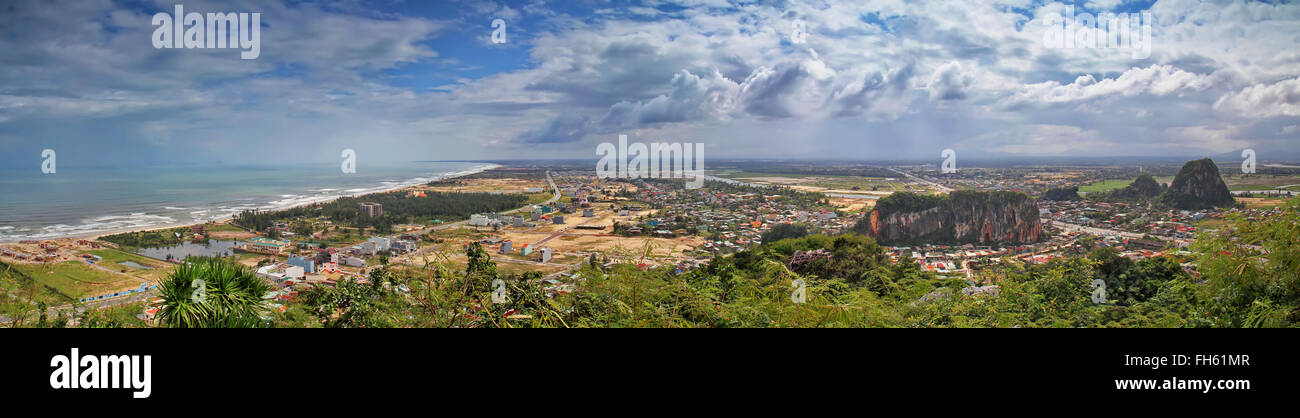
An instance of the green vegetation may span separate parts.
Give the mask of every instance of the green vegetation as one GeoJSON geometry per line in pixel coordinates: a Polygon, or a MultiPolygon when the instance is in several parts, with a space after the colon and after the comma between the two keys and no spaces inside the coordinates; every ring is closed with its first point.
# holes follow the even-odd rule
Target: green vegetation
{"type": "Polygon", "coordinates": [[[1043,197],[1044,200],[1061,201],[1073,201],[1082,199],[1078,193],[1079,189],[1078,187],[1070,187],[1068,188],[1054,188],[1046,191],[1043,197]]]}
{"type": "MultiPolygon", "coordinates": [[[[1228,228],[1199,235],[1187,259],[1160,257],[1133,262],[1104,247],[1035,266],[1007,260],[979,265],[975,281],[942,278],[920,270],[913,262],[890,264],[882,248],[870,237],[813,235],[774,241],[718,259],[697,269],[677,274],[672,268],[637,268],[632,254],[609,265],[593,256],[565,280],[568,287],[554,288],[535,272],[519,274],[501,270],[481,246],[471,243],[463,270],[444,257],[422,268],[378,266],[365,281],[346,280],[333,287],[315,287],[301,293],[285,312],[268,315],[270,326],[362,328],[361,327],[1292,327],[1300,325],[1300,233],[1300,199],[1291,199],[1280,214],[1263,220],[1231,215],[1228,228]],[[1092,285],[1099,280],[1106,286],[1104,303],[1092,302],[1100,294],[1092,285]],[[1190,260],[1199,266],[1193,274],[1182,263],[1190,260]],[[796,303],[801,284],[807,298],[796,303]]],[[[165,326],[262,326],[266,309],[261,297],[267,290],[247,269],[219,260],[193,260],[193,265],[180,268],[163,284],[165,326]],[[193,303],[195,278],[206,282],[207,302],[193,303]]],[[[22,324],[51,323],[28,315],[22,324]]]]}
{"type": "Polygon", "coordinates": [[[31,264],[12,264],[11,267],[20,274],[72,300],[109,293],[134,287],[139,285],[140,280],[124,275],[98,269],[82,261],[67,261],[59,263],[31,264]]]}
{"type": "Polygon", "coordinates": [[[10,315],[25,308],[29,305],[39,302],[43,302],[51,304],[65,303],[71,300],[50,286],[46,285],[27,275],[21,270],[15,269],[12,265],[0,262],[0,315],[10,315]]]}
{"type": "Polygon", "coordinates": [[[403,223],[427,223],[437,219],[445,221],[464,219],[475,213],[496,212],[517,208],[523,205],[528,198],[521,194],[459,193],[432,192],[424,196],[408,196],[402,192],[372,194],[358,197],[347,197],[323,204],[271,212],[247,211],[236,216],[234,223],[258,231],[268,230],[274,223],[309,218],[323,217],[338,225],[362,228],[372,228],[379,233],[390,233],[392,225],[403,223]],[[375,202],[383,205],[383,215],[375,217],[361,215],[358,209],[361,202],[375,202]]]}
{"type": "Polygon", "coordinates": [[[1105,180],[1102,181],[1091,183],[1078,188],[1078,192],[1088,193],[1089,194],[1119,189],[1128,186],[1133,181],[1127,180],[1105,180]]]}
{"type": "Polygon", "coordinates": [[[1265,221],[1247,219],[1242,215],[1233,215],[1229,220],[1232,226],[1216,232],[1203,232],[1192,247],[1198,255],[1196,262],[1205,281],[1194,293],[1203,304],[1200,321],[1207,326],[1238,327],[1295,327],[1300,320],[1300,241],[1300,197],[1288,201],[1282,214],[1265,221]]]}
{"type": "Polygon", "coordinates": [[[911,193],[895,193],[878,200],[874,210],[879,212],[882,217],[895,213],[901,213],[918,212],[938,207],[951,199],[945,195],[934,195],[911,193]]]}
{"type": "Polygon", "coordinates": [[[91,250],[89,253],[103,258],[95,264],[114,271],[120,272],[151,281],[157,281],[166,276],[172,265],[148,257],[113,249],[91,250]],[[145,267],[143,268],[123,264],[127,262],[133,263],[145,267]]]}
{"type": "Polygon", "coordinates": [[[157,317],[163,326],[176,328],[257,327],[264,323],[261,317],[268,312],[267,302],[263,298],[270,290],[269,285],[256,276],[255,272],[246,267],[221,258],[190,257],[173,271],[158,287],[159,297],[163,300],[157,317]]]}
{"type": "Polygon", "coordinates": [[[1141,203],[1148,202],[1164,193],[1168,186],[1157,181],[1154,177],[1149,174],[1144,173],[1124,187],[1091,193],[1086,196],[1089,201],[1108,202],[1141,203]]]}
{"type": "Polygon", "coordinates": [[[1174,208],[1184,210],[1198,210],[1219,207],[1225,207],[1233,205],[1235,201],[1221,176],[1217,166],[1210,158],[1199,160],[1189,161],[1182,167],[1170,186],[1160,197],[1163,203],[1174,208]]]}
{"type": "Polygon", "coordinates": [[[809,234],[807,226],[787,223],[783,223],[773,227],[768,231],[762,234],[760,240],[763,242],[773,242],[785,239],[794,238],[799,238],[809,234]]]}
{"type": "Polygon", "coordinates": [[[179,227],[177,228],[163,229],[147,231],[136,231],[104,236],[99,238],[100,240],[116,244],[126,248],[140,248],[165,247],[178,245],[182,243],[182,238],[187,237],[190,233],[189,227],[179,227]]]}

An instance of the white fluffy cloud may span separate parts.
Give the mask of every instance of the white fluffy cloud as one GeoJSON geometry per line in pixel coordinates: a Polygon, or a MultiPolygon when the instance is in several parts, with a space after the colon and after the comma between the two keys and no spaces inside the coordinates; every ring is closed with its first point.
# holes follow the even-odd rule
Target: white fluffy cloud
{"type": "Polygon", "coordinates": [[[1233,112],[1240,115],[1251,118],[1261,118],[1277,116],[1300,116],[1300,78],[1279,81],[1273,84],[1258,84],[1247,87],[1238,92],[1227,93],[1214,103],[1215,109],[1233,112]]]}

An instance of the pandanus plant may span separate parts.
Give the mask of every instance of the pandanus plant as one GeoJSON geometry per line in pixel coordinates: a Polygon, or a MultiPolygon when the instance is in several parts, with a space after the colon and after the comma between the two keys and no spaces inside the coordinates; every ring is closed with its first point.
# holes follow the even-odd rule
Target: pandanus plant
{"type": "Polygon", "coordinates": [[[270,286],[256,275],[251,269],[225,259],[191,257],[181,264],[158,286],[160,299],[158,317],[162,325],[175,328],[228,328],[257,327],[263,324],[262,316],[268,312],[268,306],[264,296],[270,291],[270,286]]]}

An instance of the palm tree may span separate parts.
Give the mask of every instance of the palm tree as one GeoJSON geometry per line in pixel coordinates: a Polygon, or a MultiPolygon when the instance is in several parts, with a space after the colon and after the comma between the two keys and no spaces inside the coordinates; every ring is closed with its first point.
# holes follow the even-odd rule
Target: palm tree
{"type": "Polygon", "coordinates": [[[263,297],[270,289],[269,285],[256,276],[255,272],[231,261],[213,257],[191,257],[175,269],[158,287],[162,300],[159,304],[159,320],[164,326],[178,328],[228,328],[261,326],[262,322],[261,316],[269,309],[263,297]]]}

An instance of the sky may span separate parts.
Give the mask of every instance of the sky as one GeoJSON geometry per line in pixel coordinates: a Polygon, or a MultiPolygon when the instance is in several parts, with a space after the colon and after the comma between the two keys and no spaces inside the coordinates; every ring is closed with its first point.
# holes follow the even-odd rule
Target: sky
{"type": "Polygon", "coordinates": [[[154,48],[152,16],[173,11],[173,1],[9,0],[0,3],[0,164],[38,166],[42,149],[55,149],[60,164],[223,164],[339,162],[342,149],[355,149],[358,163],[423,160],[596,159],[595,146],[627,134],[629,141],[703,143],[709,158],[936,159],[947,148],[964,157],[1036,158],[1128,156],[1189,157],[1238,154],[1250,147],[1263,162],[1300,158],[1300,5],[1250,1],[1095,0],[1064,3],[1022,0],[952,1],[835,0],[766,2],[714,0],[598,1],[183,1],[186,12],[261,13],[260,56],[245,61],[237,50],[154,48]],[[1066,14],[1068,5],[1077,13],[1148,13],[1152,20],[1149,56],[1137,59],[1134,48],[1059,48],[1045,42],[1054,17],[1066,14]],[[494,19],[505,21],[505,43],[493,43],[494,19]]]}

